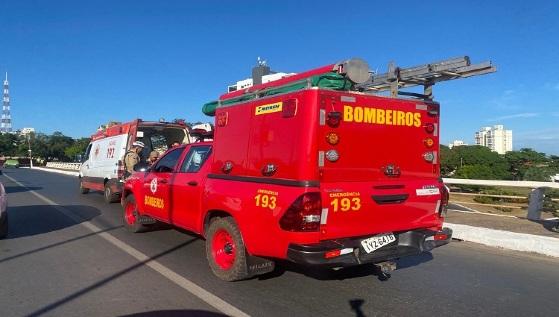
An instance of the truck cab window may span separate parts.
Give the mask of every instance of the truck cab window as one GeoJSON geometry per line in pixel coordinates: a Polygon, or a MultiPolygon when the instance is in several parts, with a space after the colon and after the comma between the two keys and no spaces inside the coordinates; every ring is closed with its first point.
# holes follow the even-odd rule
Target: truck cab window
{"type": "Polygon", "coordinates": [[[211,152],[211,146],[195,146],[190,149],[185,158],[181,167],[180,172],[187,173],[195,173],[199,171],[201,167],[209,156],[211,152]]]}
{"type": "Polygon", "coordinates": [[[179,148],[172,150],[163,157],[158,162],[153,169],[154,172],[167,172],[165,173],[173,172],[179,158],[184,150],[184,148],[179,148]]]}

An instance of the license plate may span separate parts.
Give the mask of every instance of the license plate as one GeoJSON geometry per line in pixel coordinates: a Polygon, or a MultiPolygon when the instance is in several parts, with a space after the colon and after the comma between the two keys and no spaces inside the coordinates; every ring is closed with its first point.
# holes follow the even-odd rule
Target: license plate
{"type": "Polygon", "coordinates": [[[361,244],[366,252],[370,253],[378,249],[395,241],[397,241],[396,240],[395,236],[391,233],[387,233],[389,234],[383,234],[372,237],[361,241],[361,244]]]}

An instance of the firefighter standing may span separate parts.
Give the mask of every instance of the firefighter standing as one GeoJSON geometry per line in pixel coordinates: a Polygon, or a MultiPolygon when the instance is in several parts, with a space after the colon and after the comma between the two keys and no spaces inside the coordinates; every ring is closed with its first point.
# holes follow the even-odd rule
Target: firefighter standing
{"type": "Polygon", "coordinates": [[[139,141],[135,141],[134,143],[133,141],[132,148],[126,154],[124,160],[125,167],[126,169],[125,174],[125,178],[126,178],[131,175],[134,171],[134,166],[140,162],[140,159],[139,154],[145,146],[143,142],[139,141]]]}

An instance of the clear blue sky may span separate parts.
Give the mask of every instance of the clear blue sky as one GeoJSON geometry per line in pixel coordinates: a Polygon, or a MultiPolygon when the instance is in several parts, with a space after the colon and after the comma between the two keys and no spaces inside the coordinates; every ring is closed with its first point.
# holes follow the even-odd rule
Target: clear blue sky
{"type": "Polygon", "coordinates": [[[475,78],[444,83],[435,87],[435,96],[442,106],[442,143],[460,139],[472,144],[474,132],[482,126],[501,124],[513,130],[514,148],[531,147],[547,153],[559,154],[559,1],[409,1],[345,1],[282,1],[275,4],[247,1],[18,1],[0,0],[0,72],[9,71],[14,128],[33,127],[39,132],[51,133],[57,130],[74,137],[89,136],[97,126],[110,120],[127,121],[137,117],[148,120],[185,118],[189,121],[212,121],[201,113],[201,105],[224,92],[228,84],[248,77],[258,55],[265,58],[275,71],[298,72],[356,56],[366,59],[374,70],[385,71],[387,62],[393,60],[403,67],[468,54],[474,63],[489,59],[498,66],[498,73],[475,78]]]}

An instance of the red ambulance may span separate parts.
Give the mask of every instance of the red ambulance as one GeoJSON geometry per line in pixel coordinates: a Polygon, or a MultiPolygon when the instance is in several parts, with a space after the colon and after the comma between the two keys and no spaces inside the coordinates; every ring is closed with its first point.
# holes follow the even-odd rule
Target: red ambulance
{"type": "Polygon", "coordinates": [[[371,263],[378,264],[382,269],[393,268],[395,259],[419,254],[448,243],[451,239],[452,231],[442,225],[449,194],[441,179],[439,154],[440,106],[427,97],[407,99],[373,95],[366,90],[371,82],[368,66],[360,61],[349,60],[221,96],[219,101],[205,105],[204,113],[215,116],[215,134],[212,142],[198,142],[171,149],[147,171],[134,173],[125,185],[122,201],[125,227],[135,232],[143,230],[158,221],[168,223],[203,236],[206,240],[206,254],[210,267],[217,277],[229,281],[243,279],[274,270],[274,260],[280,259],[311,266],[317,265],[335,268],[371,263]]]}

